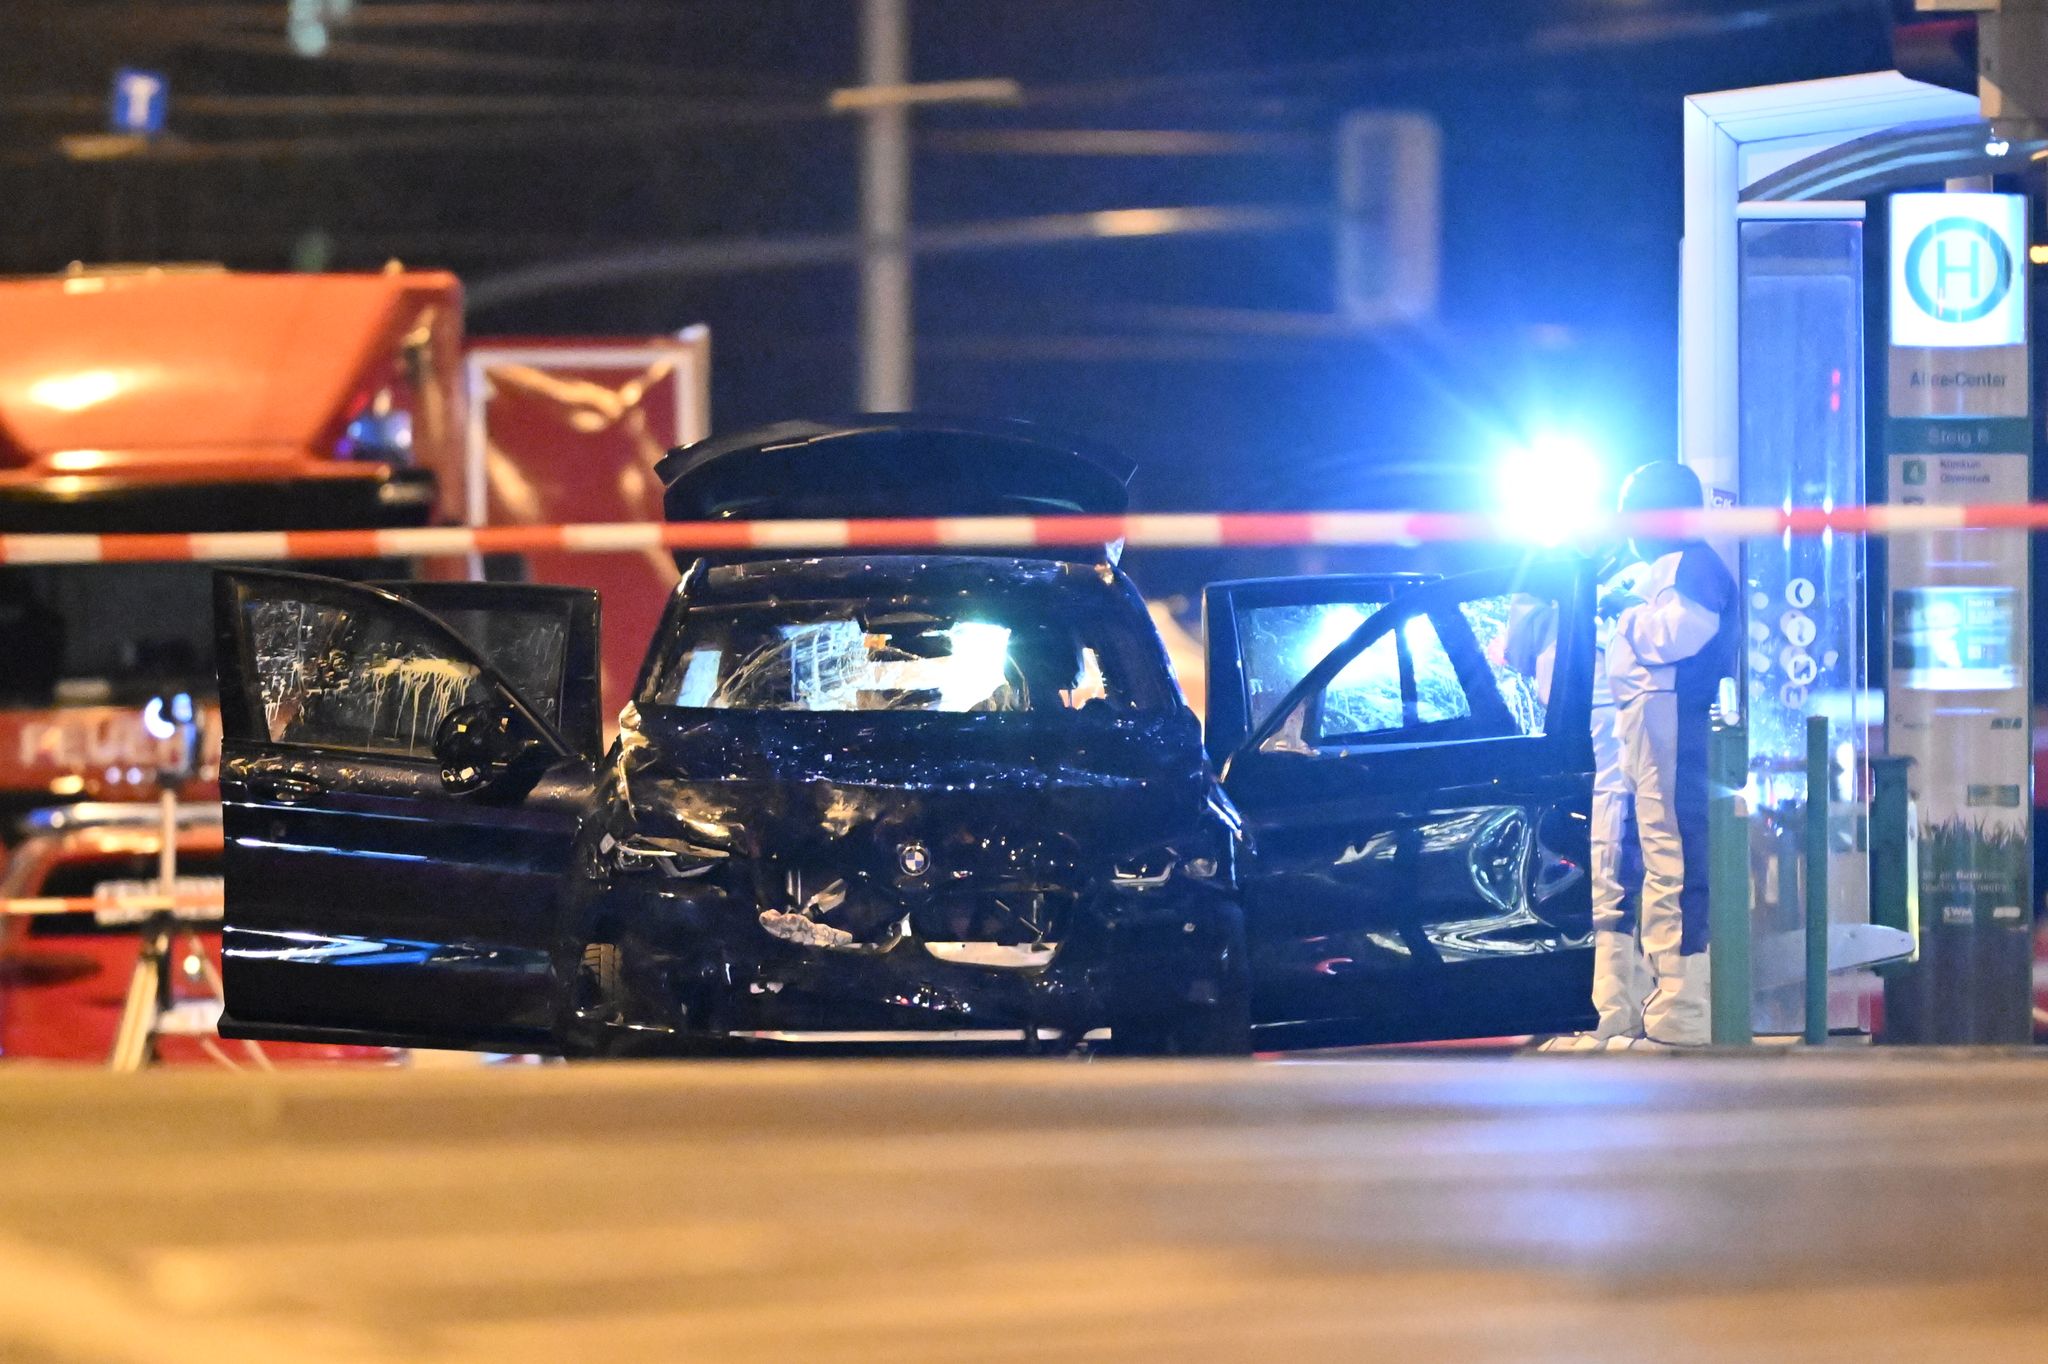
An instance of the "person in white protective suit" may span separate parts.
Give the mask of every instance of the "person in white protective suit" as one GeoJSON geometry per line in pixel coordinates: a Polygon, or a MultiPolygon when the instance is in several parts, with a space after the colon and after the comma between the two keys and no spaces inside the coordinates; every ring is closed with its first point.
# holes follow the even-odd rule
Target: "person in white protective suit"
{"type": "Polygon", "coordinates": [[[1637,901],[1643,879],[1620,740],[1616,731],[1616,709],[1607,673],[1606,652],[1620,614],[1638,603],[1648,569],[1625,551],[1619,564],[1611,561],[1601,569],[1596,625],[1591,710],[1595,778],[1591,811],[1591,890],[1595,953],[1592,1000],[1599,1017],[1594,1031],[1552,1038],[1541,1046],[1544,1051],[1596,1050],[1615,1037],[1627,1038],[1641,1033],[1643,1004],[1650,991],[1647,966],[1636,935],[1637,901]]]}
{"type": "MultiPolygon", "coordinates": [[[[1708,737],[1711,711],[1722,680],[1732,675],[1740,628],[1736,582],[1717,553],[1702,541],[1638,536],[1633,547],[1649,567],[1637,601],[1619,613],[1607,644],[1606,659],[1622,788],[1632,803],[1643,877],[1636,922],[1629,925],[1625,896],[1606,899],[1596,870],[1596,995],[1609,1047],[1692,1047],[1709,1043],[1708,909],[1707,880],[1708,737]],[[1640,959],[1627,949],[1630,936],[1640,947],[1640,959]]],[[[1702,487],[1693,471],[1673,461],[1645,464],[1627,479],[1620,496],[1623,514],[1700,508],[1702,487]]]]}

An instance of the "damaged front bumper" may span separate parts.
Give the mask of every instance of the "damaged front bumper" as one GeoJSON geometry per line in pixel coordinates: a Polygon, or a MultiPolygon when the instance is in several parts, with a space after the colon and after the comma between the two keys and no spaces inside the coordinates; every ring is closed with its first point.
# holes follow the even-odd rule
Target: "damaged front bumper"
{"type": "Polygon", "coordinates": [[[1236,900],[1220,888],[1187,883],[1133,890],[1106,886],[1079,898],[1055,945],[925,939],[908,920],[874,944],[793,941],[801,932],[771,932],[763,919],[798,919],[712,882],[660,886],[615,885],[596,893],[585,920],[620,942],[622,993],[610,1026],[630,1033],[639,1049],[682,1052],[787,1046],[1066,1049],[1112,1042],[1120,1025],[1142,1025],[1215,1002],[1226,990],[1225,974],[1241,966],[1232,945],[1242,940],[1236,900]]]}

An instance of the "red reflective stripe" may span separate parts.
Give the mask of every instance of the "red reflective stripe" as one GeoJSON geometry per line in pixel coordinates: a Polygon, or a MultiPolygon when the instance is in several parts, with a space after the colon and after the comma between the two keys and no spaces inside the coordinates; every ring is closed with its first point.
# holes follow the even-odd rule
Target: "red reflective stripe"
{"type": "Polygon", "coordinates": [[[1470,540],[1489,541],[1497,537],[1498,528],[1491,518],[1468,513],[1416,512],[1406,518],[1405,539],[1420,542],[1470,540]]]}
{"type": "Polygon", "coordinates": [[[1311,544],[1314,536],[1314,517],[1307,513],[1279,512],[1225,513],[1218,516],[1221,543],[1228,545],[1256,546],[1311,544]]]}
{"type": "Polygon", "coordinates": [[[1671,539],[1686,539],[1702,533],[1703,517],[1711,518],[1711,514],[1693,510],[1643,512],[1623,519],[1635,535],[1648,538],[1671,539]]]}
{"type": "Polygon", "coordinates": [[[1128,520],[1120,516],[1061,516],[1033,518],[1033,544],[1044,546],[1071,546],[1104,543],[1127,539],[1128,520]]]}
{"type": "Polygon", "coordinates": [[[935,518],[892,518],[871,520],[850,520],[844,523],[847,532],[845,543],[851,547],[930,547],[940,544],[939,520],[935,518]]]}
{"type": "MultiPolygon", "coordinates": [[[[972,547],[985,529],[992,547],[1022,545],[1076,547],[1122,540],[1137,546],[1181,546],[1211,542],[1226,546],[1397,545],[1451,541],[1496,542],[1505,532],[1495,514],[1424,511],[1331,511],[1085,516],[655,523],[580,526],[544,525],[268,532],[293,560],[429,556],[471,553],[632,552],[654,542],[682,551],[714,552],[755,549],[920,548],[972,547]]],[[[1586,540],[1845,533],[1909,535],[1961,528],[2048,530],[2048,503],[2028,505],[1981,505],[1690,509],[1605,518],[1584,528],[1586,540]]],[[[195,540],[213,542],[213,536],[150,533],[118,535],[19,535],[0,538],[0,562],[188,561],[201,557],[195,540]]]]}
{"type": "Polygon", "coordinates": [[[285,533],[291,557],[295,559],[338,559],[379,557],[380,552],[375,532],[339,529],[335,531],[289,531],[285,533]]]}
{"type": "Polygon", "coordinates": [[[2048,504],[1975,505],[1967,509],[1967,523],[1976,528],[2015,528],[2038,529],[2048,526],[2048,504]]]}
{"type": "Polygon", "coordinates": [[[100,536],[100,557],[102,562],[189,560],[193,555],[190,536],[185,534],[137,534],[100,536]]]}
{"type": "Polygon", "coordinates": [[[690,550],[747,549],[756,545],[748,522],[697,522],[667,523],[661,527],[663,543],[672,548],[690,550]]]}
{"type": "Polygon", "coordinates": [[[476,553],[525,553],[558,551],[565,548],[565,527],[557,525],[522,525],[476,528],[473,533],[476,553]]]}

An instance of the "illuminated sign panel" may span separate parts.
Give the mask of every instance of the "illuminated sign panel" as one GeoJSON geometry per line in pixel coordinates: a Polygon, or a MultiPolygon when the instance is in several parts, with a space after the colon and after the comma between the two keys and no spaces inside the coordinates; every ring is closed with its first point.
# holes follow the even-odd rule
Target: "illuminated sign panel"
{"type": "Polygon", "coordinates": [[[2023,196],[1975,193],[1894,195],[1891,200],[1892,345],[1931,348],[2017,346],[2025,342],[2026,217],[2023,196]]]}
{"type": "MultiPolygon", "coordinates": [[[[1890,754],[1913,759],[1907,778],[1919,825],[1920,963],[1887,987],[1887,1016],[1906,1020],[1904,1035],[1926,1042],[2026,1042],[2033,1031],[2028,983],[2031,961],[2030,822],[2029,547],[2022,530],[1990,529],[1933,533],[1895,542],[1889,556],[1890,619],[1887,739],[1890,754]],[[1966,1004],[1950,1007],[1958,989],[1973,994],[1966,1004]]],[[[2032,448],[2025,287],[2027,256],[2025,201],[2013,195],[1952,193],[1891,196],[1887,440],[1890,501],[1897,505],[2024,504],[2029,496],[2032,448]]]]}

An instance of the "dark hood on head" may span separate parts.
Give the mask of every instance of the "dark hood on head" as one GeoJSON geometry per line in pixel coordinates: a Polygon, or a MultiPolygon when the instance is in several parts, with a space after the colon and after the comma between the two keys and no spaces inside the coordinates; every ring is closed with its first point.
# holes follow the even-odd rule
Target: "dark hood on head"
{"type": "Polygon", "coordinates": [[[655,466],[666,488],[665,511],[670,520],[903,517],[1060,514],[1118,515],[1125,512],[1134,464],[1120,452],[1095,442],[1021,421],[953,419],[915,414],[878,414],[831,422],[787,421],[710,439],[673,450],[655,466]]]}
{"type": "Polygon", "coordinates": [[[801,856],[850,840],[1056,840],[1082,854],[1108,856],[1183,832],[1198,819],[1208,787],[1197,723],[1185,709],[1107,716],[1059,712],[998,714],[721,711],[652,707],[637,712],[624,735],[625,787],[640,830],[724,843],[738,853],[801,856]]]}

